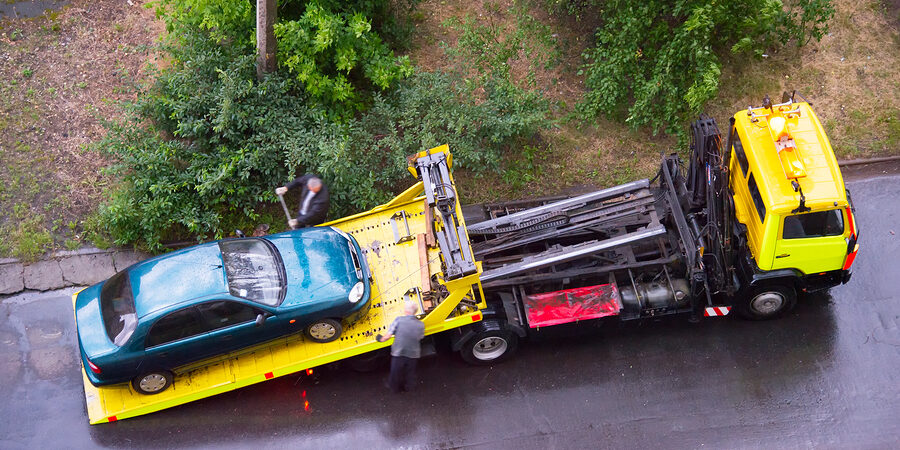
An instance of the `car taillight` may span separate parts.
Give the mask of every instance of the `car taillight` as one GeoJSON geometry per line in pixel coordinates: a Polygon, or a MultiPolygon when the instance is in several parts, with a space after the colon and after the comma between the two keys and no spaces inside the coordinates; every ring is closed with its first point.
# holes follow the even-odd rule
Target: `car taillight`
{"type": "Polygon", "coordinates": [[[100,374],[101,373],[101,369],[88,359],[86,359],[87,362],[92,372],[96,374],[100,374]]]}

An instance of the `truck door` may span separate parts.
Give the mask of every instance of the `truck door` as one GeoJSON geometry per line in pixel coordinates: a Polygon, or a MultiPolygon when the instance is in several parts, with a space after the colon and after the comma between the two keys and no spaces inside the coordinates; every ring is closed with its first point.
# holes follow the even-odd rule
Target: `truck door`
{"type": "Polygon", "coordinates": [[[806,274],[810,274],[841,269],[847,252],[847,244],[844,238],[845,230],[845,224],[848,220],[843,209],[828,210],[785,216],[781,221],[781,232],[775,246],[775,257],[773,269],[795,268],[806,274]]]}

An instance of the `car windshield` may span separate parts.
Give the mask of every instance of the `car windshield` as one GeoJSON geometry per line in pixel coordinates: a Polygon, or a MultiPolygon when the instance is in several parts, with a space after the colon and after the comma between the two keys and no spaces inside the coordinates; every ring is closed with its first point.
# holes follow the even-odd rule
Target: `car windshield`
{"type": "Polygon", "coordinates": [[[232,295],[274,307],[279,304],[283,296],[285,281],[281,263],[275,249],[263,240],[250,238],[220,241],[219,245],[222,254],[229,290],[232,295]]]}
{"type": "Polygon", "coordinates": [[[137,317],[129,279],[127,272],[119,272],[104,283],[101,289],[100,304],[102,317],[108,337],[118,346],[124,345],[131,336],[137,326],[137,317]]]}

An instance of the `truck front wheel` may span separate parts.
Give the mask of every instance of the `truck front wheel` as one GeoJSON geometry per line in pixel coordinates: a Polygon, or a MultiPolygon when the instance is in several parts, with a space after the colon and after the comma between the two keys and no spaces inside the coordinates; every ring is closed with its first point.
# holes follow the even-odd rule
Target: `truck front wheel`
{"type": "Polygon", "coordinates": [[[794,288],[790,286],[777,284],[777,285],[760,286],[752,288],[748,294],[742,297],[736,305],[736,310],[741,317],[751,320],[763,320],[776,318],[781,316],[792,309],[796,303],[796,292],[794,288]]]}
{"type": "Polygon", "coordinates": [[[499,362],[509,357],[516,351],[518,343],[518,336],[514,333],[505,329],[487,330],[478,332],[471,336],[463,345],[460,350],[462,358],[468,363],[475,365],[487,365],[499,362]]]}

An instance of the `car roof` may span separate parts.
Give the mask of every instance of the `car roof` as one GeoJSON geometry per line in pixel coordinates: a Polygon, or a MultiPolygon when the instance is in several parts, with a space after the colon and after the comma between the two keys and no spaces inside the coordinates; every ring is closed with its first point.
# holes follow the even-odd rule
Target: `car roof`
{"type": "MultiPolygon", "coordinates": [[[[178,305],[188,303],[193,300],[215,296],[230,298],[219,242],[217,241],[186,248],[135,264],[128,269],[136,311],[139,319],[159,310],[166,310],[178,305]]],[[[290,263],[286,269],[296,275],[304,271],[298,266],[297,249],[298,243],[308,240],[324,243],[335,248],[347,249],[344,239],[332,227],[311,227],[265,236],[261,238],[271,242],[283,256],[289,255],[290,263]]],[[[320,274],[321,279],[332,279],[320,274]]]]}
{"type": "Polygon", "coordinates": [[[197,298],[226,293],[227,288],[220,249],[217,242],[213,242],[191,247],[156,257],[131,266],[128,270],[136,311],[139,318],[158,310],[167,308],[197,298]]]}

